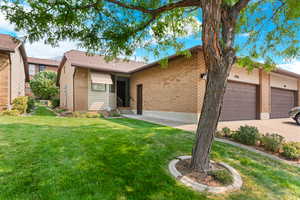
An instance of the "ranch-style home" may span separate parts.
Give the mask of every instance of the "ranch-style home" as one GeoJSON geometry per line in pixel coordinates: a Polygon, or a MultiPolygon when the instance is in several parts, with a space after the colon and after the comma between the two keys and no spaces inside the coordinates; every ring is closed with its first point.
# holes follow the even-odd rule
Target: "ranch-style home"
{"type": "MultiPolygon", "coordinates": [[[[64,57],[59,67],[58,75],[59,76],[61,107],[66,108],[72,111],[94,111],[109,110],[118,108],[123,112],[131,112],[136,114],[160,118],[185,122],[195,122],[199,117],[203,101],[205,91],[206,75],[207,70],[205,65],[201,46],[197,46],[190,49],[192,56],[188,58],[183,56],[175,55],[169,57],[169,62],[168,67],[162,68],[158,62],[147,64],[136,62],[114,62],[106,63],[102,56],[87,56],[84,52],[72,51],[65,53],[64,57]]],[[[244,69],[237,66],[234,66],[230,74],[221,117],[222,121],[259,119],[280,118],[288,117],[288,112],[290,108],[300,105],[300,75],[284,70],[279,70],[269,73],[259,69],[248,72],[244,69]]]]}
{"type": "Polygon", "coordinates": [[[0,110],[9,109],[13,100],[14,99],[19,96],[25,96],[25,82],[29,80],[27,58],[23,43],[19,40],[8,35],[4,34],[0,34],[0,110]]]}
{"type": "MultiPolygon", "coordinates": [[[[60,63],[59,61],[51,59],[43,59],[39,58],[29,57],[27,58],[28,64],[28,69],[30,81],[33,77],[33,76],[40,72],[45,71],[51,71],[56,73],[58,69],[58,67],[60,63]]],[[[31,89],[29,84],[26,84],[25,91],[26,95],[29,96],[33,96],[31,89]]]]}

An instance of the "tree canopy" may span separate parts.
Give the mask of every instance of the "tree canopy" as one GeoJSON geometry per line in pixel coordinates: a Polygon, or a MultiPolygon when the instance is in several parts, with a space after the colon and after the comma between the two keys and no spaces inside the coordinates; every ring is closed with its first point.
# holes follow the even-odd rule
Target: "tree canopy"
{"type": "MultiPolygon", "coordinates": [[[[197,38],[201,38],[201,29],[203,22],[201,14],[201,0],[127,0],[123,1],[117,0],[83,0],[79,1],[69,0],[5,0],[0,9],[6,14],[8,20],[15,24],[18,30],[22,30],[26,32],[30,41],[43,40],[50,44],[55,45],[60,41],[68,39],[79,41],[80,46],[87,48],[91,52],[97,52],[107,55],[107,59],[119,56],[132,56],[138,47],[154,52],[155,56],[160,56],[162,51],[172,48],[178,53],[189,54],[183,51],[184,45],[184,38],[193,36],[197,38]]],[[[239,6],[243,3],[248,3],[247,7],[242,9],[235,30],[236,36],[245,36],[234,44],[241,57],[240,63],[249,67],[255,67],[251,61],[257,59],[266,61],[268,67],[278,60],[299,58],[300,52],[299,40],[300,36],[300,4],[298,0],[222,0],[222,7],[228,7],[239,6]]]]}

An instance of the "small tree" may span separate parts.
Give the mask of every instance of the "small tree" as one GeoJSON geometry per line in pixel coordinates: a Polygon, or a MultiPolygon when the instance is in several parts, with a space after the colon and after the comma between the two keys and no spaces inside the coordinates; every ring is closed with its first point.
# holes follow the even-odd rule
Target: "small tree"
{"type": "Polygon", "coordinates": [[[58,87],[56,85],[56,81],[57,77],[56,73],[52,72],[41,72],[37,74],[36,74],[30,82],[30,86],[34,95],[38,98],[41,99],[45,100],[49,100],[57,96],[59,91],[58,87]]]}

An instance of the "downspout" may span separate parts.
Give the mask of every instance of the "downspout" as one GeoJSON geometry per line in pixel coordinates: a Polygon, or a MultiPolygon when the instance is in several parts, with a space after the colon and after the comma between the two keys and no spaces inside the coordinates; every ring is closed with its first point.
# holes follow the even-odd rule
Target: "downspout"
{"type": "Polygon", "coordinates": [[[12,103],[12,66],[11,57],[11,53],[9,53],[9,63],[10,61],[9,68],[9,78],[10,76],[9,87],[10,87],[9,90],[9,103],[8,101],[9,105],[8,104],[9,108],[12,103]]]}
{"type": "Polygon", "coordinates": [[[75,78],[76,70],[78,68],[74,67],[75,69],[74,68],[73,79],[73,96],[72,94],[73,98],[73,112],[75,112],[75,87],[74,86],[75,82],[75,78]]]}

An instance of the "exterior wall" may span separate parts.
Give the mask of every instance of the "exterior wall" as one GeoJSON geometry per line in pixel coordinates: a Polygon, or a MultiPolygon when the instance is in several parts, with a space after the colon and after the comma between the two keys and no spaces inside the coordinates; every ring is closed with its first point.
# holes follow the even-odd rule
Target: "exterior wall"
{"type": "Polygon", "coordinates": [[[0,111],[3,109],[7,108],[10,102],[10,63],[9,56],[4,54],[0,54],[0,111]]]}
{"type": "Polygon", "coordinates": [[[57,73],[58,67],[51,66],[47,66],[46,64],[46,68],[45,71],[51,71],[57,73]]]}
{"type": "Polygon", "coordinates": [[[234,65],[232,69],[228,78],[228,80],[243,82],[245,83],[260,84],[259,71],[258,69],[254,69],[253,71],[249,72],[244,68],[240,67],[239,67],[236,65],[234,65]]]}
{"type": "Polygon", "coordinates": [[[167,68],[163,68],[158,65],[133,74],[130,79],[130,85],[131,107],[134,112],[136,109],[136,89],[138,84],[143,84],[143,110],[144,114],[151,112],[171,112],[191,114],[197,115],[198,109],[197,99],[199,95],[197,91],[199,87],[197,83],[200,78],[196,53],[194,53],[192,57],[188,58],[183,57],[170,61],[167,68]]]}
{"type": "Polygon", "coordinates": [[[67,61],[66,61],[61,71],[60,82],[60,107],[68,110],[73,111],[73,79],[75,68],[71,66],[71,64],[67,61]]]}
{"type": "Polygon", "coordinates": [[[84,111],[88,110],[88,79],[89,73],[88,69],[81,68],[77,68],[75,69],[74,82],[74,107],[75,111],[84,111]]]}
{"type": "Polygon", "coordinates": [[[296,78],[294,78],[287,76],[274,73],[271,73],[270,76],[270,86],[272,87],[284,89],[293,90],[298,90],[298,83],[296,78]]]}
{"type": "Polygon", "coordinates": [[[260,77],[260,119],[269,119],[270,117],[270,109],[271,99],[270,94],[271,96],[270,85],[270,74],[262,70],[261,69],[259,79],[260,77]]]}
{"type": "Polygon", "coordinates": [[[111,93],[110,94],[108,85],[106,85],[106,92],[94,91],[91,88],[91,78],[90,73],[92,72],[89,72],[88,81],[88,110],[91,111],[108,110],[117,108],[116,107],[116,97],[115,93],[111,93]]]}
{"type": "MultiPolygon", "coordinates": [[[[138,84],[143,84],[143,115],[165,119],[195,123],[200,115],[204,97],[206,81],[199,76],[207,71],[205,66],[204,59],[202,52],[198,53],[193,53],[192,58],[178,58],[169,62],[168,68],[164,69],[158,65],[148,69],[134,73],[130,79],[131,89],[130,87],[131,103],[131,108],[134,113],[136,113],[136,88],[138,84]]],[[[251,72],[248,71],[235,65],[230,74],[228,80],[241,82],[259,85],[259,99],[258,103],[260,119],[270,119],[271,95],[271,87],[282,88],[292,90],[298,90],[298,103],[300,107],[300,81],[295,78],[275,73],[268,73],[258,69],[255,69],[251,72]]]]}
{"type": "Polygon", "coordinates": [[[16,50],[14,54],[13,52],[11,55],[11,103],[13,99],[19,96],[25,96],[25,75],[24,64],[23,59],[19,50],[16,50]]]}

